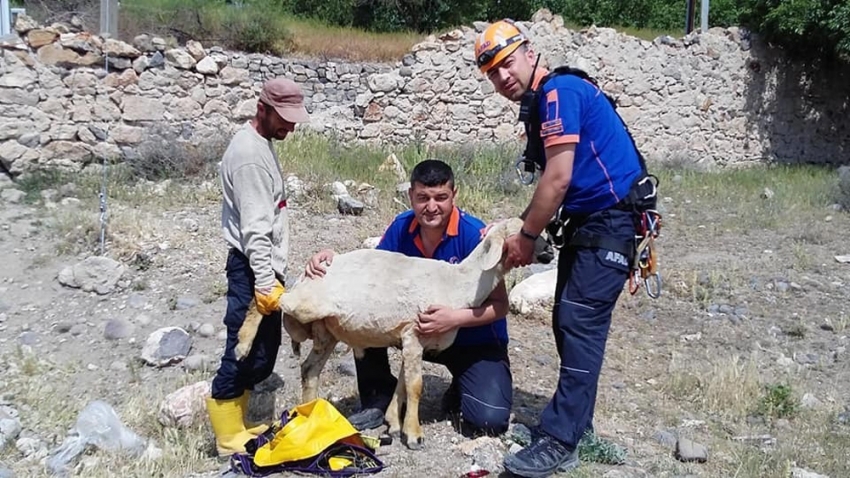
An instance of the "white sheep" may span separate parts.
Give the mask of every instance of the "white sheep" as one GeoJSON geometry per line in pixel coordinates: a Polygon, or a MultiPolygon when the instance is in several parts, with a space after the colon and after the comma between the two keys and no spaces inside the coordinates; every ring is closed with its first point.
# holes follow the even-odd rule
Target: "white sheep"
{"type": "MultiPolygon", "coordinates": [[[[401,347],[402,363],[395,392],[385,416],[391,436],[401,435],[409,449],[421,449],[423,440],[418,412],[422,388],[421,363],[423,350],[443,351],[452,344],[457,333],[456,329],[439,336],[419,336],[415,330],[418,313],[437,303],[453,308],[477,307],[487,298],[508,272],[503,266],[503,247],[506,237],[520,231],[523,221],[515,218],[495,224],[475,249],[461,263],[453,264],[443,261],[408,256],[398,253],[372,249],[362,249],[336,255],[322,278],[302,280],[281,296],[280,303],[284,326],[293,341],[293,351],[299,352],[297,344],[309,338],[314,342],[311,351],[301,367],[302,403],[317,399],[319,376],[337,341],[347,343],[358,357],[362,357],[363,349],[375,347],[401,347]],[[404,425],[400,428],[400,409],[406,398],[404,425]]],[[[239,360],[248,355],[261,318],[253,303],[239,334],[236,355],[239,360]]],[[[536,246],[537,252],[545,242],[541,239],[536,246]]]]}

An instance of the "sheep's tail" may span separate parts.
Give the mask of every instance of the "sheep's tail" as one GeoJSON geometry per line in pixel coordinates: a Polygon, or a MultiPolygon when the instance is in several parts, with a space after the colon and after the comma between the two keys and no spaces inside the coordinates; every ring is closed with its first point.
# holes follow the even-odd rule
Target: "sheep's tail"
{"type": "Polygon", "coordinates": [[[244,320],[238,331],[238,340],[234,352],[237,360],[241,361],[248,355],[251,349],[263,316],[258,310],[256,305],[256,301],[252,298],[244,320]]]}

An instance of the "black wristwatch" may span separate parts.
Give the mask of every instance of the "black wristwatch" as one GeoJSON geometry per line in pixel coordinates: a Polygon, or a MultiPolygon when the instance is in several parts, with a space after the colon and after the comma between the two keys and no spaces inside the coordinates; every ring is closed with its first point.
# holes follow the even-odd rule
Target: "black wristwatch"
{"type": "Polygon", "coordinates": [[[535,241],[538,239],[539,235],[533,235],[524,230],[524,228],[520,228],[520,234],[524,237],[525,237],[533,241],[535,241]]]}

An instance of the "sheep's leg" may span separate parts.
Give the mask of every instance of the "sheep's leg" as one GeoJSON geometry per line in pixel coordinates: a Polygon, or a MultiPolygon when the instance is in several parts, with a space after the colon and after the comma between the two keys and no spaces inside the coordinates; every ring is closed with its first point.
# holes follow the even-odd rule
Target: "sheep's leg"
{"type": "Polygon", "coordinates": [[[255,301],[252,300],[247,311],[245,319],[238,332],[238,341],[235,350],[236,359],[241,361],[249,354],[259,326],[263,317],[257,309],[255,301]]]}
{"type": "Polygon", "coordinates": [[[406,390],[406,411],[402,430],[405,443],[410,450],[418,450],[422,448],[424,439],[419,419],[419,404],[422,392],[422,360],[423,348],[412,327],[405,334],[402,339],[402,349],[404,377],[404,382],[406,390]]]}
{"type": "Polygon", "coordinates": [[[301,357],[300,344],[308,339],[311,339],[310,332],[310,324],[303,324],[293,317],[284,313],[282,318],[284,328],[291,339],[291,345],[293,353],[297,357],[301,357]]]}
{"type": "Polygon", "coordinates": [[[324,366],[332,352],[337,341],[335,337],[326,328],[323,320],[312,322],[312,337],[313,339],[311,352],[301,366],[302,388],[302,403],[306,403],[315,399],[318,397],[318,389],[319,377],[324,366]]]}
{"type": "Polygon", "coordinates": [[[388,424],[388,433],[395,438],[400,438],[401,434],[401,425],[402,407],[406,400],[404,364],[403,358],[393,397],[389,405],[385,414],[385,419],[388,424]]]}

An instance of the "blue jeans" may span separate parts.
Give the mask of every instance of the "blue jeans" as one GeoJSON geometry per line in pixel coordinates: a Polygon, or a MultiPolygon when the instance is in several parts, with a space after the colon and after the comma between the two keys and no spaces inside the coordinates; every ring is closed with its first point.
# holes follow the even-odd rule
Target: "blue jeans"
{"type": "MultiPolygon", "coordinates": [[[[472,345],[454,345],[436,355],[424,355],[423,360],[430,362],[445,365],[453,376],[452,384],[460,396],[460,408],[464,427],[487,433],[496,434],[505,432],[508,428],[512,403],[512,378],[506,346],[501,344],[472,345]]],[[[392,398],[397,380],[391,373],[386,348],[368,348],[361,359],[355,361],[359,394],[362,408],[377,408],[385,412],[392,398]]]]}
{"type": "Polygon", "coordinates": [[[239,329],[243,323],[249,306],[254,296],[254,287],[255,279],[247,257],[237,250],[232,248],[227,256],[226,269],[228,282],[227,299],[227,309],[223,321],[227,329],[227,336],[225,350],[220,362],[220,366],[212,382],[211,395],[213,399],[228,399],[240,397],[246,390],[252,390],[256,384],[270,376],[274,369],[276,359],[281,340],[281,315],[279,311],[263,317],[248,356],[241,361],[237,361],[235,355],[239,329]]]}
{"type": "MultiPolygon", "coordinates": [[[[576,447],[585,430],[592,428],[598,381],[601,368],[613,310],[627,280],[630,267],[621,256],[601,248],[574,248],[565,246],[560,251],[552,326],[560,359],[560,374],[556,391],[541,415],[540,424],[543,431],[572,447],[576,447]]],[[[635,229],[633,213],[612,209],[592,214],[579,226],[580,230],[626,243],[634,240],[635,229]]]]}

